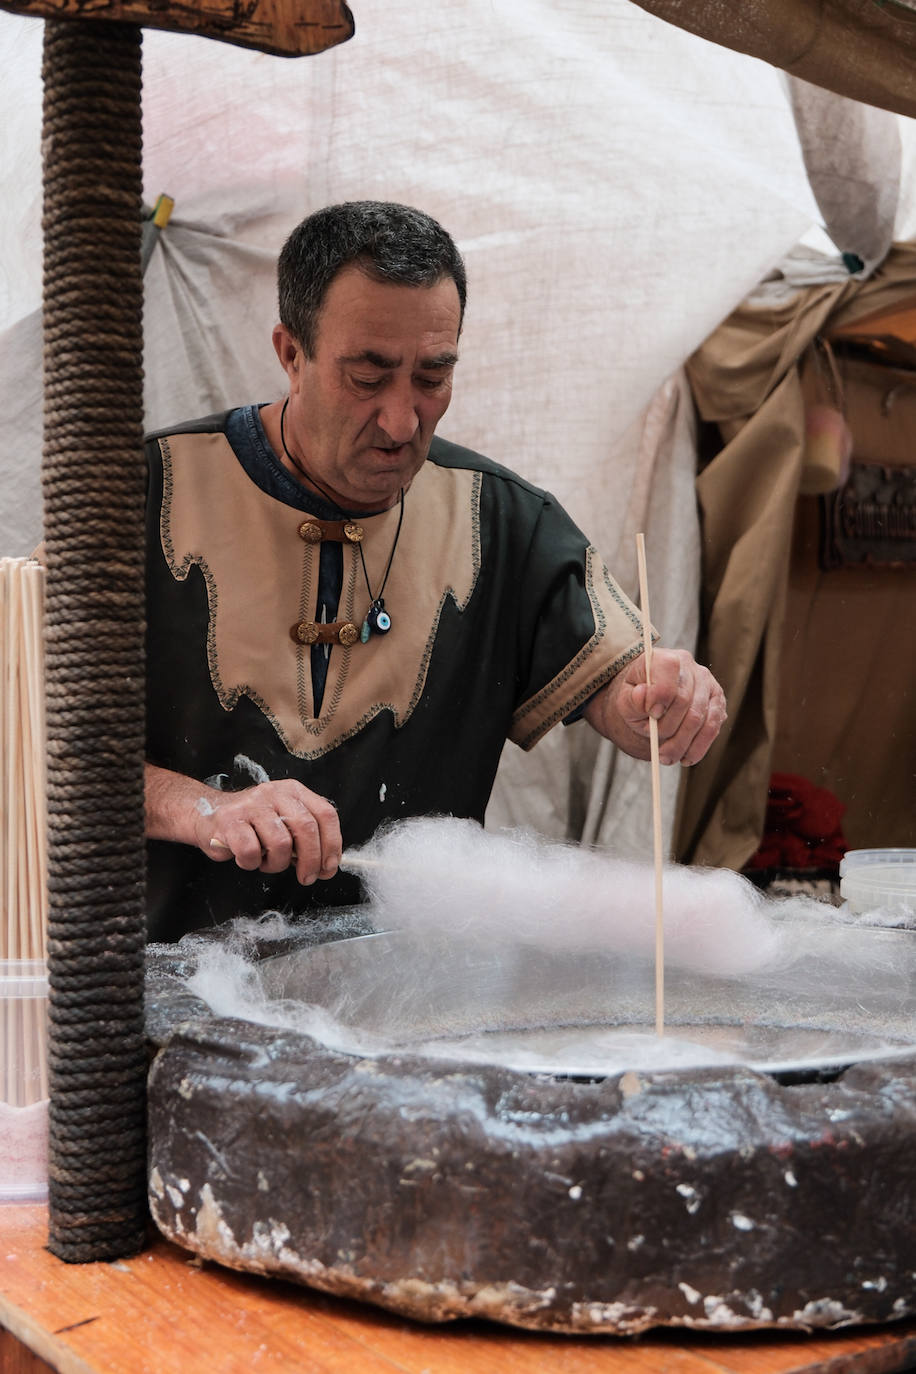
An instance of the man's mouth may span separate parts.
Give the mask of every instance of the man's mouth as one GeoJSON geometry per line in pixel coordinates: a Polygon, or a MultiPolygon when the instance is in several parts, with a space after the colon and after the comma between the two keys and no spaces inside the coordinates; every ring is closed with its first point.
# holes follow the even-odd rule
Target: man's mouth
{"type": "Polygon", "coordinates": [[[403,457],[408,447],[406,444],[395,446],[387,446],[377,445],[373,446],[373,451],[378,454],[391,461],[396,462],[403,457]]]}

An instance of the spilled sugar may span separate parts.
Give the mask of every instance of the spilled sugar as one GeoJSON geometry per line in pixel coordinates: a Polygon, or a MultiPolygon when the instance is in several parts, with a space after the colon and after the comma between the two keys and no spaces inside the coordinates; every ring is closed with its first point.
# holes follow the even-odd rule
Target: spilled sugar
{"type": "Polygon", "coordinates": [[[249,778],[252,783],[257,784],[266,783],[270,781],[269,775],[264,767],[251,759],[246,755],[239,753],[234,757],[234,767],[241,773],[249,778]]]}

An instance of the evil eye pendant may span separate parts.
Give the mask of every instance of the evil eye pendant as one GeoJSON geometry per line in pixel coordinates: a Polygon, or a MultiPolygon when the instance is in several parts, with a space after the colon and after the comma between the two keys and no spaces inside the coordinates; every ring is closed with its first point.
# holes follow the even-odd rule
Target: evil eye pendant
{"type": "Polygon", "coordinates": [[[380,599],[372,603],[366,618],[366,625],[369,631],[380,634],[385,634],[391,629],[391,620],[384,608],[384,601],[380,599]]]}

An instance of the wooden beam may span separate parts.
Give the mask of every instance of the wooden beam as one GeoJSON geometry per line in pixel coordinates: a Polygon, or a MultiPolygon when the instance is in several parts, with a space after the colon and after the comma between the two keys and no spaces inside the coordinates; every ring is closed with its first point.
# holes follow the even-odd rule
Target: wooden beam
{"type": "Polygon", "coordinates": [[[355,25],[348,5],[339,0],[185,0],[96,0],[89,6],[82,0],[0,0],[0,9],[46,19],[105,20],[200,35],[279,56],[304,56],[318,54],[352,37],[355,25]]]}

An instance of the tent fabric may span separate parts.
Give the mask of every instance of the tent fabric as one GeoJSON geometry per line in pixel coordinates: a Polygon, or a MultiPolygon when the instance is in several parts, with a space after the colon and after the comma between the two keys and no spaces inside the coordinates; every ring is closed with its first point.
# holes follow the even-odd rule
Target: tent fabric
{"type": "Polygon", "coordinates": [[[700,651],[724,684],[730,717],[708,756],[686,778],[678,824],[678,851],[691,862],[742,868],[756,848],[763,831],[780,693],[780,657],[795,511],[803,472],[805,416],[799,362],[814,336],[889,308],[916,292],[916,244],[897,244],[871,280],[817,286],[796,293],[789,301],[770,306],[762,295],[738,308],[691,357],[686,367],[701,418],[717,422],[728,441],[697,477],[703,536],[703,607],[700,651]]]}
{"type": "Polygon", "coordinates": [[[829,236],[841,251],[853,254],[860,259],[867,276],[884,260],[893,242],[901,189],[902,151],[898,120],[890,112],[867,107],[790,76],[788,90],[809,181],[829,236]]]}
{"type": "MultiPolygon", "coordinates": [[[[150,260],[145,280],[146,418],[151,429],[279,394],[283,378],[268,342],[276,311],[273,263],[285,235],[305,213],[337,199],[386,198],[422,205],[452,230],[468,263],[470,294],[454,400],[439,430],[554,491],[631,593],[636,590],[634,533],[646,532],[653,618],[666,643],[693,647],[701,578],[692,405],[682,374],[683,361],[820,219],[784,78],[776,69],[660,22],[625,0],[451,0],[421,8],[405,0],[358,0],[354,39],[312,58],[289,61],[198,38],[152,31],[144,34],[144,156],[146,201],[167,192],[177,206],[150,260]]],[[[0,433],[0,553],[25,553],[40,539],[39,463],[41,443],[40,22],[2,13],[0,26],[5,78],[0,95],[0,156],[14,192],[0,208],[0,396],[8,422],[0,433]]],[[[616,754],[581,725],[553,731],[529,756],[508,748],[492,815],[554,835],[651,854],[651,799],[648,769],[616,754]]],[[[910,232],[907,192],[914,164],[910,122],[888,115],[905,134],[896,233],[910,232]]],[[[663,770],[668,837],[681,770],[663,770]]],[[[849,277],[836,253],[826,262],[831,276],[849,277]]]]}
{"type": "MultiPolygon", "coordinates": [[[[618,463],[630,465],[636,476],[624,516],[616,575],[627,595],[639,600],[635,533],[648,526],[647,569],[652,617],[664,643],[695,646],[699,619],[698,572],[700,564],[700,541],[694,486],[696,455],[696,417],[685,374],[682,369],[664,385],[615,450],[618,463]],[[681,550],[678,559],[669,556],[673,549],[681,550]]],[[[601,739],[583,721],[549,733],[531,753],[506,750],[486,822],[493,827],[532,825],[533,798],[537,798],[537,828],[554,838],[609,847],[621,858],[645,859],[651,851],[652,818],[645,766],[601,739]]],[[[681,770],[666,768],[661,771],[661,801],[666,847],[671,849],[681,770]]]]}
{"type": "Polygon", "coordinates": [[[773,64],[794,76],[860,102],[913,117],[916,113],[916,9],[911,0],[754,0],[737,6],[730,0],[634,0],[641,8],[694,34],[773,64]]]}

